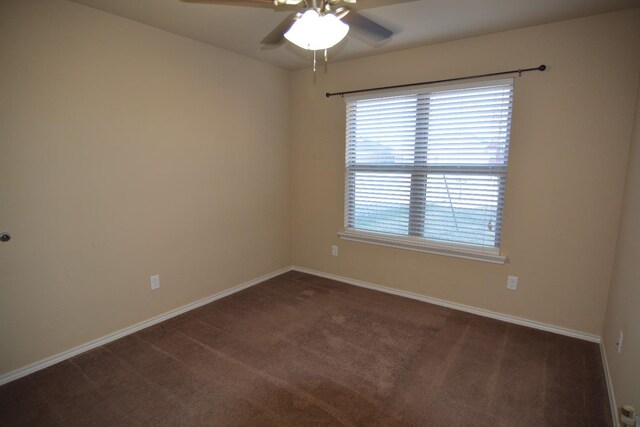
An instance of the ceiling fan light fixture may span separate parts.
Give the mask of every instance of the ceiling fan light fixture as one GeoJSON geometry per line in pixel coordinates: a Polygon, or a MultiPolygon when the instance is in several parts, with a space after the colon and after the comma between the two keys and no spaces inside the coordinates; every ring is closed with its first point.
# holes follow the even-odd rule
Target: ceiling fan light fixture
{"type": "Polygon", "coordinates": [[[327,13],[321,16],[315,9],[309,9],[303,13],[301,17],[295,21],[291,27],[284,35],[287,40],[302,48],[309,50],[324,50],[336,45],[346,36],[349,30],[349,26],[332,13],[327,13]]]}

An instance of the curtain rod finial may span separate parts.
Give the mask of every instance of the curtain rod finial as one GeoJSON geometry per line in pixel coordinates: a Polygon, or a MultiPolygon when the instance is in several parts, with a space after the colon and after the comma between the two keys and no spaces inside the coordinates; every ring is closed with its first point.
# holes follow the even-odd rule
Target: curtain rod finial
{"type": "Polygon", "coordinates": [[[545,71],[547,68],[547,66],[543,64],[539,66],[538,69],[540,71],[545,71]]]}

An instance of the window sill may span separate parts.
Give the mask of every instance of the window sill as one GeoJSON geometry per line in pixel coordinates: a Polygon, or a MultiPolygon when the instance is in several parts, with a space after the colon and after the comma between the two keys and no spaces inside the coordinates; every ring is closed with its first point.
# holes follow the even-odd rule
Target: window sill
{"type": "Polygon", "coordinates": [[[498,264],[503,264],[507,261],[507,257],[500,255],[498,251],[489,249],[484,250],[462,245],[442,244],[409,237],[396,237],[383,234],[358,231],[348,229],[343,232],[339,232],[338,235],[341,239],[403,249],[467,259],[498,264]]]}

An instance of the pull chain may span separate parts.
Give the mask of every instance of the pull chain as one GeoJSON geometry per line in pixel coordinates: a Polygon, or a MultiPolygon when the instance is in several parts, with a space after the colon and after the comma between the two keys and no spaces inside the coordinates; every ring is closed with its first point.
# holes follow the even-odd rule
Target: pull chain
{"type": "MultiPolygon", "coordinates": [[[[317,69],[317,51],[315,50],[313,50],[313,70],[314,74],[316,73],[317,69]]],[[[324,49],[324,56],[323,54],[325,69],[328,61],[328,49],[324,49]]]]}

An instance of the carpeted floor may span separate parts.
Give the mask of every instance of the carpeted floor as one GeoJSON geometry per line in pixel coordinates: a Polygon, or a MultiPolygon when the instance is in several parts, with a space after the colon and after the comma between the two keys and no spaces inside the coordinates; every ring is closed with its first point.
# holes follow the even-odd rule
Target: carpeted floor
{"type": "Polygon", "coordinates": [[[455,426],[611,426],[611,418],[598,345],[295,272],[291,272],[0,387],[0,425],[121,426],[207,425],[224,426],[344,425],[455,426]]]}

